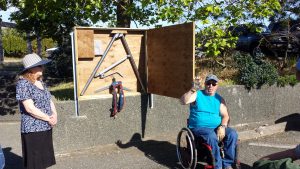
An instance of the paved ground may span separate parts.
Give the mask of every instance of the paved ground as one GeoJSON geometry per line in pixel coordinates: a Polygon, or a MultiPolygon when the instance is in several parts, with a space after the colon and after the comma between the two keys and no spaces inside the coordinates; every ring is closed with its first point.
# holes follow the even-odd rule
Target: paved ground
{"type": "MultiPolygon", "coordinates": [[[[127,143],[122,143],[111,145],[101,146],[75,152],[58,154],[56,158],[57,160],[57,164],[49,169],[142,169],[158,169],[171,168],[175,169],[180,167],[177,159],[175,147],[175,139],[173,138],[165,139],[158,138],[154,139],[150,139],[137,143],[125,144],[127,143]],[[170,140],[172,141],[165,141],[170,140]]],[[[240,159],[243,169],[249,169],[255,160],[269,154],[281,151],[283,151],[300,143],[300,131],[287,131],[287,132],[257,139],[250,140],[240,143],[240,159]]],[[[22,158],[17,154],[10,152],[9,148],[4,148],[7,161],[7,165],[6,169],[22,169],[22,158]]],[[[297,163],[300,163],[298,160],[297,163]]]]}

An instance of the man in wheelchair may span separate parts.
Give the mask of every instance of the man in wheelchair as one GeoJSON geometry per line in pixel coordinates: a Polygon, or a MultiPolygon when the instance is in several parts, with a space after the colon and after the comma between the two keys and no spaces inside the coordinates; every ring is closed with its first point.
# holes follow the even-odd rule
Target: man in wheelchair
{"type": "Polygon", "coordinates": [[[236,149],[238,138],[237,132],[233,129],[228,127],[229,117],[225,101],[218,93],[216,93],[218,86],[218,82],[219,80],[216,75],[210,74],[205,79],[204,85],[205,85],[204,90],[198,90],[193,87],[186,93],[181,97],[181,103],[185,105],[190,103],[190,112],[188,124],[188,128],[192,131],[196,138],[202,138],[207,144],[211,146],[213,155],[215,160],[215,169],[232,169],[234,165],[236,157],[236,149]],[[221,140],[225,146],[223,148],[224,152],[224,158],[221,157],[220,149],[218,144],[221,140]]]}

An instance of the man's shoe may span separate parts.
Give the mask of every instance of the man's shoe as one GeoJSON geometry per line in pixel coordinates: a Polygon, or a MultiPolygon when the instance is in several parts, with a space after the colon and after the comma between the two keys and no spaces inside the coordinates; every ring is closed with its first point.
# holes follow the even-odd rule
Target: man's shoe
{"type": "Polygon", "coordinates": [[[234,169],[230,166],[228,166],[223,169],[234,169]]]}

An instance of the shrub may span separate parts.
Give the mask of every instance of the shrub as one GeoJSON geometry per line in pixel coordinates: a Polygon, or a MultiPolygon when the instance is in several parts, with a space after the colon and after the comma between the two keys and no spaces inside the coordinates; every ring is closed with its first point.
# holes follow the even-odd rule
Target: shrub
{"type": "Polygon", "coordinates": [[[278,78],[278,73],[274,65],[273,65],[265,60],[263,55],[251,56],[248,54],[242,54],[238,52],[234,56],[234,60],[236,64],[236,67],[239,71],[238,75],[238,79],[239,83],[245,85],[245,87],[249,89],[254,88],[259,88],[265,84],[272,85],[276,83],[278,78]]]}
{"type": "Polygon", "coordinates": [[[66,43],[67,44],[63,45],[57,49],[58,50],[53,51],[49,57],[49,58],[53,61],[48,64],[47,73],[48,76],[56,78],[69,78],[73,76],[72,61],[72,49],[70,45],[66,43]]]}
{"type": "Polygon", "coordinates": [[[280,76],[277,81],[277,86],[279,87],[283,87],[287,85],[295,86],[298,82],[298,80],[297,80],[295,75],[287,75],[283,76],[280,76]]]}

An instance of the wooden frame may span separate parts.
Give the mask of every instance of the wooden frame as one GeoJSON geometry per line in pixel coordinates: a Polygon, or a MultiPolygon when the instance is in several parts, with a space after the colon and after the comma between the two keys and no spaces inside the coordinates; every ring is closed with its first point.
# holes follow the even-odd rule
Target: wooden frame
{"type": "MultiPolygon", "coordinates": [[[[147,29],[106,28],[84,27],[75,27],[74,30],[75,69],[76,69],[77,93],[81,92],[89,77],[102,56],[103,52],[106,48],[112,37],[116,33],[120,33],[124,34],[141,78],[146,87],[148,93],[156,94],[178,98],[191,87],[191,83],[194,77],[194,48],[195,42],[194,27],[194,23],[183,24],[147,30],[147,29]]],[[[124,87],[131,89],[131,92],[125,91],[125,95],[134,95],[141,91],[140,86],[128,60],[124,62],[106,73],[111,74],[117,72],[121,74],[123,78],[117,74],[101,79],[97,78],[93,79],[83,96],[78,95],[79,99],[88,99],[102,97],[111,97],[108,90],[103,91],[99,93],[94,93],[94,91],[102,87],[109,86],[114,78],[118,81],[122,81],[124,87]]],[[[103,62],[99,68],[98,73],[116,62],[122,58],[126,57],[126,53],[120,41],[115,41],[112,46],[103,62]]]]}

